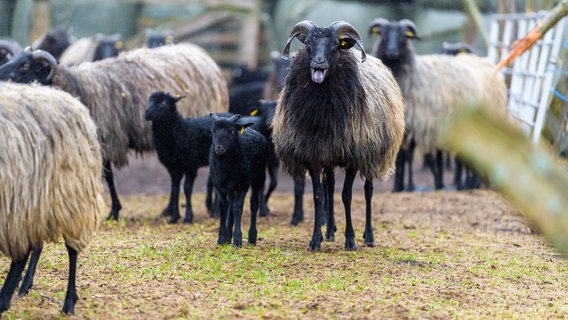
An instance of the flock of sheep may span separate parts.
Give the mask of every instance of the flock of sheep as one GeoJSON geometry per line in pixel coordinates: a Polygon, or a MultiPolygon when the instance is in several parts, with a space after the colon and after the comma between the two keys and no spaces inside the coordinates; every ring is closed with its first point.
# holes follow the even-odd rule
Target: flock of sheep
{"type": "MultiPolygon", "coordinates": [[[[314,227],[309,250],[319,250],[323,239],[321,225],[327,222],[326,240],[333,240],[336,229],[333,214],[334,170],[339,167],[345,170],[342,198],[345,209],[345,250],[356,250],[355,234],[351,220],[352,185],[357,174],[365,179],[366,224],[363,236],[365,246],[375,246],[371,214],[373,180],[385,180],[395,173],[395,191],[404,190],[404,170],[417,146],[430,159],[444,151],[438,143],[438,128],[442,118],[469,101],[478,101],[504,114],[507,90],[504,82],[488,60],[472,54],[442,55],[416,55],[411,42],[418,37],[416,26],[410,20],[390,21],[380,18],[371,23],[368,31],[379,36],[371,55],[366,55],[359,32],[349,23],[340,20],[322,28],[311,21],[302,21],[293,26],[281,57],[286,63],[280,82],[265,90],[269,101],[265,101],[249,115],[230,111],[228,86],[218,66],[203,49],[188,43],[173,44],[123,51],[120,37],[108,39],[106,51],[101,37],[93,38],[79,58],[63,58],[67,53],[42,47],[41,41],[24,49],[6,39],[0,41],[0,139],[4,145],[0,152],[0,251],[13,260],[0,294],[0,312],[7,310],[28,259],[29,264],[18,294],[26,294],[32,285],[35,268],[45,241],[56,241],[62,234],[69,254],[70,264],[67,292],[62,312],[73,315],[76,300],[75,277],[78,253],[89,243],[105,208],[101,175],[107,181],[112,202],[108,219],[117,219],[121,206],[114,185],[111,164],[118,168],[127,165],[129,149],[139,153],[155,151],[172,178],[170,200],[162,214],[175,224],[180,218],[178,201],[182,177],[187,203],[184,222],[192,222],[191,194],[197,168],[210,166],[207,203],[212,215],[218,213],[220,223],[218,242],[242,246],[241,220],[246,193],[251,189],[250,203],[251,221],[248,237],[249,244],[257,243],[256,216],[269,214],[267,199],[274,189],[280,164],[296,181],[293,226],[303,219],[300,201],[305,176],[309,174],[313,185],[314,227]],[[289,47],[295,38],[304,44],[290,60],[289,47]],[[271,178],[269,192],[264,193],[267,167],[271,178]]],[[[440,161],[430,160],[437,188],[441,188],[440,161]]],[[[413,190],[410,170],[407,190],[413,190]]]]}

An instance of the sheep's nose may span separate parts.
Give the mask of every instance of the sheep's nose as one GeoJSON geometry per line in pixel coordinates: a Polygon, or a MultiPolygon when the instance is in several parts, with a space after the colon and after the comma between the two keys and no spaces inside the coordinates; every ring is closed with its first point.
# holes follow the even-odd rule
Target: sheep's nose
{"type": "Polygon", "coordinates": [[[216,146],[215,147],[215,153],[218,155],[223,155],[225,153],[225,149],[222,146],[218,145],[216,146]]]}

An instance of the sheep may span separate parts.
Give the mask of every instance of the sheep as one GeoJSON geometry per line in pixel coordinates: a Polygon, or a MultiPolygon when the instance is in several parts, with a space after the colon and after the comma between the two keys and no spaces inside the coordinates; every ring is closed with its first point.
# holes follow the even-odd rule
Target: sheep
{"type": "Polygon", "coordinates": [[[351,219],[351,203],[352,187],[357,171],[365,178],[366,222],[364,235],[365,245],[374,246],[374,237],[371,221],[371,199],[374,179],[386,180],[392,173],[395,159],[403,137],[404,129],[404,105],[399,88],[390,70],[374,57],[366,57],[361,38],[357,30],[347,22],[337,21],[326,27],[319,27],[313,21],[305,20],[295,25],[289,36],[282,55],[287,58],[292,40],[296,37],[305,44],[294,57],[278,103],[272,125],[275,149],[284,169],[294,177],[303,177],[307,171],[312,178],[315,213],[314,229],[309,246],[311,251],[320,250],[322,237],[321,228],[323,191],[320,176],[322,170],[329,171],[338,166],[345,168],[346,172],[342,195],[346,218],[345,250],[356,250],[355,237],[351,219]],[[349,51],[355,44],[362,50],[356,53],[349,51]]]}
{"type": "Polygon", "coordinates": [[[115,57],[125,50],[124,42],[120,34],[109,35],[101,34],[99,33],[92,37],[85,37],[73,42],[62,54],[60,60],[60,64],[67,66],[72,66],[87,61],[96,61],[111,57],[115,57]]]}
{"type": "Polygon", "coordinates": [[[4,64],[8,61],[18,52],[22,50],[22,48],[19,43],[15,40],[11,38],[7,37],[0,37],[0,66],[4,64]]]}
{"type": "Polygon", "coordinates": [[[218,234],[218,244],[230,243],[233,235],[233,246],[242,247],[241,219],[245,197],[249,188],[251,188],[250,203],[250,225],[248,233],[248,243],[252,245],[256,244],[257,237],[256,222],[256,216],[260,206],[265,203],[263,194],[266,166],[268,158],[268,142],[262,134],[249,127],[252,123],[242,123],[238,121],[241,116],[237,114],[230,117],[220,117],[213,113],[209,113],[212,120],[212,132],[213,140],[210,150],[209,165],[212,178],[219,201],[220,213],[220,226],[218,234]]]}
{"type": "MultiPolygon", "coordinates": [[[[383,17],[372,20],[369,29],[370,34],[379,34],[379,40],[374,44],[372,55],[382,60],[392,71],[400,87],[405,100],[406,108],[405,118],[407,129],[407,135],[401,151],[401,157],[407,156],[411,157],[415,146],[425,153],[434,177],[436,190],[444,187],[443,181],[442,154],[438,142],[438,133],[441,120],[458,107],[469,101],[476,100],[483,104],[493,106],[496,113],[506,112],[507,89],[501,75],[494,71],[494,64],[487,59],[473,54],[460,54],[456,56],[439,54],[425,55],[416,55],[411,41],[418,38],[416,25],[406,18],[399,21],[389,21],[383,17]],[[435,153],[436,161],[432,161],[435,153]]],[[[403,161],[397,163],[397,171],[393,191],[403,191],[403,161]]],[[[411,175],[406,190],[412,190],[414,186],[411,175]]]]}
{"type": "Polygon", "coordinates": [[[171,188],[169,203],[162,213],[162,216],[171,216],[170,223],[176,223],[180,218],[178,203],[181,179],[185,176],[184,189],[186,200],[186,211],[184,223],[193,223],[193,212],[191,202],[193,184],[199,168],[209,165],[209,151],[212,141],[210,116],[206,116],[191,118],[183,118],[176,108],[176,103],[185,97],[175,97],[166,92],[158,91],[151,94],[148,100],[148,107],[144,115],[145,119],[152,122],[152,135],[159,161],[166,167],[171,179],[171,188]]]}
{"type": "Polygon", "coordinates": [[[104,150],[104,173],[110,192],[112,204],[108,219],[118,219],[121,206],[114,184],[111,163],[116,167],[120,168],[128,164],[128,150],[132,149],[141,154],[154,150],[150,123],[144,119],[147,100],[151,93],[157,90],[167,90],[176,94],[193,97],[177,105],[184,118],[205,115],[211,112],[227,112],[228,104],[227,85],[219,67],[202,48],[189,43],[185,43],[158,48],[142,48],[126,52],[115,58],[109,58],[95,62],[86,62],[70,67],[59,65],[53,57],[44,51],[23,50],[7,63],[0,67],[0,79],[26,83],[34,81],[60,88],[79,98],[87,107],[99,129],[99,137],[104,150]]]}
{"type": "Polygon", "coordinates": [[[11,299],[32,249],[33,253],[18,295],[25,295],[32,285],[35,269],[44,241],[57,242],[60,236],[64,238],[70,261],[67,291],[62,311],[66,314],[73,314],[75,304],[78,298],[75,285],[78,253],[87,246],[98,226],[105,207],[103,196],[101,147],[97,139],[97,129],[86,108],[79,101],[63,91],[47,87],[0,82],[0,139],[3,145],[0,149],[0,182],[0,252],[12,259],[9,271],[0,293],[0,313],[9,309],[11,299]]]}
{"type": "Polygon", "coordinates": [[[49,30],[43,34],[35,41],[33,43],[31,47],[34,50],[41,50],[49,52],[56,60],[60,59],[60,58],[63,53],[75,40],[72,34],[69,30],[61,28],[55,28],[49,30]]]}

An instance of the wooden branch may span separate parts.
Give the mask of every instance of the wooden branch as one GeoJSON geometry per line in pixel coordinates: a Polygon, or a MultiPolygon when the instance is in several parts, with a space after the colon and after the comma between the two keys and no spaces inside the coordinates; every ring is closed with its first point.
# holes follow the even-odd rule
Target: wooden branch
{"type": "Polygon", "coordinates": [[[568,172],[559,166],[550,150],[541,145],[533,145],[525,135],[506,119],[496,118],[489,109],[474,106],[470,106],[455,113],[448,121],[442,131],[442,139],[444,144],[457,153],[487,177],[495,188],[499,192],[507,199],[524,215],[539,228],[547,239],[564,254],[568,256],[568,172]]]}
{"type": "Polygon", "coordinates": [[[507,65],[513,62],[516,58],[529,49],[530,49],[535,42],[550,29],[561,19],[568,14],[568,0],[562,0],[550,11],[544,19],[540,22],[524,37],[514,42],[508,56],[506,58],[499,62],[496,68],[498,70],[507,65]]]}

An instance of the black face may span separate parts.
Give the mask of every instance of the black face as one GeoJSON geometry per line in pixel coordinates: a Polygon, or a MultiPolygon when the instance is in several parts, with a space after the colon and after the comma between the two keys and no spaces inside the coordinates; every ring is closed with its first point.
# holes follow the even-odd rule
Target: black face
{"type": "Polygon", "coordinates": [[[50,72],[50,65],[46,61],[40,60],[34,60],[31,52],[20,51],[9,61],[0,67],[0,80],[10,80],[19,83],[29,83],[37,81],[43,84],[49,84],[46,79],[50,72]]]}
{"type": "Polygon", "coordinates": [[[100,40],[100,41],[96,48],[93,59],[95,61],[118,56],[122,50],[123,46],[122,40],[100,40]]]}
{"type": "Polygon", "coordinates": [[[163,92],[155,92],[150,95],[147,108],[145,112],[144,116],[146,120],[151,121],[162,119],[171,115],[173,110],[175,110],[175,105],[177,101],[182,98],[177,98],[172,96],[167,93],[163,92]]]}
{"type": "Polygon", "coordinates": [[[407,51],[408,41],[407,28],[395,22],[392,22],[383,26],[380,32],[380,44],[378,49],[379,53],[379,57],[383,60],[398,60],[403,57],[404,53],[407,51]]]}
{"type": "Polygon", "coordinates": [[[232,149],[234,144],[236,144],[238,131],[237,130],[237,126],[235,122],[231,121],[231,119],[222,117],[214,120],[212,127],[212,147],[216,155],[224,155],[227,151],[232,149]]]}

